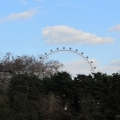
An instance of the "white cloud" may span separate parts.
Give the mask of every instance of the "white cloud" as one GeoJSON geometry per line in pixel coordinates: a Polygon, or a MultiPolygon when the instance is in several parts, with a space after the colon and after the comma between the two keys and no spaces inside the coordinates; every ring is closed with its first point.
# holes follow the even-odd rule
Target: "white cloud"
{"type": "Polygon", "coordinates": [[[117,25],[110,28],[108,29],[111,31],[116,31],[120,32],[120,24],[117,25]]]}
{"type": "Polygon", "coordinates": [[[111,65],[118,66],[120,66],[120,58],[119,60],[115,60],[111,62],[111,65]]]}
{"type": "Polygon", "coordinates": [[[116,60],[110,61],[112,62],[105,66],[104,67],[100,65],[98,61],[96,60],[95,64],[96,68],[96,72],[100,72],[109,74],[110,75],[114,74],[112,73],[117,73],[120,69],[120,59],[116,60]]]}
{"type": "MultiPolygon", "coordinates": [[[[91,69],[90,65],[84,60],[78,60],[80,61],[75,61],[64,64],[65,67],[61,70],[65,70],[67,71],[73,75],[80,74],[85,74],[87,75],[91,73],[92,71],[90,71],[91,69]]],[[[115,60],[113,61],[108,65],[103,67],[99,65],[99,63],[96,59],[92,59],[89,61],[93,61],[92,66],[97,68],[93,71],[98,72],[107,73],[107,74],[112,75],[114,73],[118,73],[116,72],[120,71],[120,58],[119,60],[115,60]]]]}
{"type": "Polygon", "coordinates": [[[81,30],[76,30],[73,28],[66,26],[55,26],[51,27],[47,27],[42,29],[42,34],[47,41],[47,43],[52,44],[63,44],[67,43],[66,44],[70,43],[75,44],[101,44],[110,43],[114,42],[114,39],[109,37],[100,37],[94,34],[84,32],[81,30]]]}
{"type": "Polygon", "coordinates": [[[96,72],[99,72],[106,73],[110,75],[114,73],[116,73],[120,70],[120,66],[105,66],[107,67],[102,67],[98,69],[100,70],[96,72]]]}
{"type": "Polygon", "coordinates": [[[36,13],[37,15],[38,9],[39,8],[32,8],[32,9],[19,13],[13,13],[4,18],[0,18],[0,22],[12,21],[17,20],[30,18],[34,16],[36,13]]]}
{"type": "Polygon", "coordinates": [[[68,72],[74,76],[77,74],[86,74],[87,75],[92,73],[90,72],[94,72],[94,67],[96,67],[97,61],[94,59],[89,60],[94,62],[91,64],[92,66],[91,68],[90,64],[85,60],[81,59],[81,60],[72,61],[72,62],[65,63],[63,68],[62,69],[63,72],[64,70],[68,72]]]}

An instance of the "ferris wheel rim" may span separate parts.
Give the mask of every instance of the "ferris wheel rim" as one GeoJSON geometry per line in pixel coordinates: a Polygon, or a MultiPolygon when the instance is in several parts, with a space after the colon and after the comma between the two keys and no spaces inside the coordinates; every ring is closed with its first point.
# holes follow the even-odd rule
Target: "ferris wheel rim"
{"type": "Polygon", "coordinates": [[[67,49],[66,50],[64,46],[63,49],[58,49],[57,47],[57,49],[53,51],[54,50],[50,50],[51,52],[47,54],[46,52],[45,55],[42,57],[40,57],[42,63],[44,59],[52,54],[63,51],[66,51],[74,53],[80,56],[85,59],[90,66],[91,68],[90,72],[92,73],[95,73],[94,69],[96,69],[96,67],[93,67],[91,63],[93,63],[93,61],[90,62],[88,59],[88,55],[86,58],[83,54],[83,52],[81,53],[79,53],[77,49],[75,50],[70,49],[72,48],[67,49]],[[93,72],[91,72],[91,71],[92,71],[93,72]]]}

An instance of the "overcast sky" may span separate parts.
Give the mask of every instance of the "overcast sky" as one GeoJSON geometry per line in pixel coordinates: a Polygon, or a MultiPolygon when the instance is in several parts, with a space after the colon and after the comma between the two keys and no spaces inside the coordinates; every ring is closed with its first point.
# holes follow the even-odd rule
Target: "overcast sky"
{"type": "MultiPolygon", "coordinates": [[[[96,72],[99,71],[106,73],[111,74],[120,70],[120,0],[1,0],[0,5],[0,54],[1,56],[8,52],[10,52],[16,55],[21,55],[25,54],[30,55],[44,54],[45,52],[49,53],[51,49],[56,50],[57,46],[60,50],[64,47],[68,50],[70,46],[74,50],[78,49],[78,52],[84,52],[84,56],[89,56],[89,60],[93,60],[95,63],[93,64],[97,67],[96,72]]],[[[71,68],[76,70],[79,68],[71,68]]],[[[81,63],[77,65],[78,67],[81,63]]]]}

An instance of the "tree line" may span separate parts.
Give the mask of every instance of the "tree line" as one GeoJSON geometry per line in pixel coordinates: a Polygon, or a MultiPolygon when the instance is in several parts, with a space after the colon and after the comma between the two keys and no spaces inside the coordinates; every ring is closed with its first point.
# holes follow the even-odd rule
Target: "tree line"
{"type": "Polygon", "coordinates": [[[115,120],[120,119],[120,73],[113,73],[112,75],[108,75],[103,73],[94,73],[94,77],[91,75],[78,74],[74,79],[67,71],[59,72],[58,69],[63,65],[56,61],[51,61],[46,64],[40,62],[40,56],[37,57],[24,55],[20,56],[13,57],[12,53],[7,53],[4,57],[0,62],[0,120],[115,120]]]}

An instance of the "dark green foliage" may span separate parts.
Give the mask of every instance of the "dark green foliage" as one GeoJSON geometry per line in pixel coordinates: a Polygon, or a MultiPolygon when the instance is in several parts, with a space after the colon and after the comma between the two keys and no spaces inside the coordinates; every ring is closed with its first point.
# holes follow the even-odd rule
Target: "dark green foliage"
{"type": "Polygon", "coordinates": [[[0,92],[0,120],[116,120],[117,116],[119,120],[120,110],[120,74],[116,73],[112,75],[108,75],[100,73],[98,73],[94,74],[94,78],[93,79],[91,75],[85,76],[87,75],[79,75],[73,80],[70,74],[66,72],[58,72],[48,77],[42,78],[44,79],[39,79],[38,76],[25,74],[21,74],[15,75],[10,79],[8,88],[5,90],[1,89],[0,92]],[[65,110],[65,107],[67,107],[67,110],[65,110]]]}
{"type": "Polygon", "coordinates": [[[11,78],[11,79],[8,91],[9,104],[12,111],[11,112],[12,115],[14,116],[15,120],[36,120],[38,119],[39,103],[39,98],[41,94],[42,96],[43,92],[43,86],[41,81],[37,76],[33,75],[30,76],[26,74],[19,74],[21,75],[17,75],[11,78]]]}

